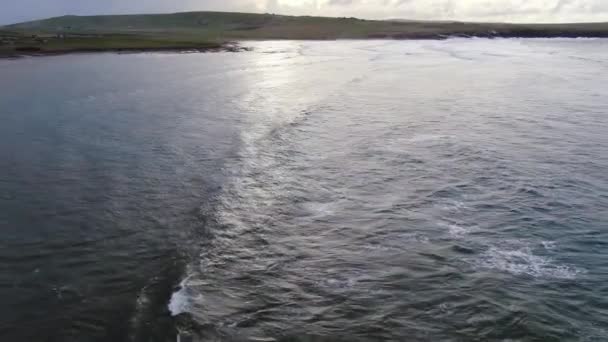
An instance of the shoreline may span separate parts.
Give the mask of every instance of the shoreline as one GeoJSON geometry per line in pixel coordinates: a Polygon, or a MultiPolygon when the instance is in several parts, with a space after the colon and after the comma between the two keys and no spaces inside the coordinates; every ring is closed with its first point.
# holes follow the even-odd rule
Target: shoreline
{"type": "Polygon", "coordinates": [[[536,38],[608,38],[608,22],[568,23],[516,23],[482,22],[394,20],[372,20],[347,17],[290,16],[267,13],[202,12],[158,14],[108,15],[80,16],[69,15],[0,26],[0,58],[18,58],[22,56],[42,56],[81,53],[99,53],[103,52],[124,53],[157,52],[187,52],[242,51],[237,42],[279,40],[364,40],[379,39],[402,40],[442,40],[454,38],[511,38],[515,39],[536,38]]]}
{"type": "Polygon", "coordinates": [[[587,39],[608,39],[608,36],[588,35],[536,35],[532,36],[514,35],[473,35],[455,34],[453,35],[440,35],[424,37],[403,37],[387,35],[380,35],[372,37],[362,38],[350,38],[306,39],[281,38],[249,39],[245,39],[238,42],[231,42],[221,43],[216,46],[198,47],[194,47],[190,46],[186,47],[175,46],[163,47],[132,47],[110,48],[76,48],[68,49],[48,50],[29,48],[26,47],[9,51],[0,51],[0,60],[16,60],[29,57],[46,57],[79,54],[92,54],[103,53],[126,54],[153,53],[202,53],[225,52],[242,52],[251,51],[252,47],[242,46],[241,42],[254,41],[290,40],[299,41],[328,41],[351,40],[394,40],[398,41],[425,40],[474,39],[587,39]]]}
{"type": "Polygon", "coordinates": [[[130,54],[163,52],[172,53],[200,53],[223,52],[240,52],[252,50],[250,48],[241,46],[235,42],[227,42],[216,46],[204,47],[153,47],[147,48],[143,47],[105,48],[79,48],[55,50],[32,49],[26,48],[4,52],[0,50],[0,60],[16,60],[29,57],[46,57],[79,54],[94,54],[101,53],[130,54]]]}
{"type": "Polygon", "coordinates": [[[182,12],[166,14],[75,16],[71,15],[0,26],[0,58],[17,58],[27,56],[42,56],[84,53],[199,52],[229,51],[233,52],[244,51],[237,42],[280,40],[309,41],[348,40],[442,40],[456,38],[511,38],[515,39],[538,38],[608,38],[608,23],[567,23],[559,24],[438,21],[372,20],[344,17],[289,16],[264,13],[208,12],[182,12]]]}

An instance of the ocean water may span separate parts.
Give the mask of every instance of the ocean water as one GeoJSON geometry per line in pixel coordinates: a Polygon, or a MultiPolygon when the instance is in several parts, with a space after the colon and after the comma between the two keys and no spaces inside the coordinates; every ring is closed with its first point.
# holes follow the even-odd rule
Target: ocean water
{"type": "Polygon", "coordinates": [[[608,330],[608,40],[570,39],[454,39],[442,41],[251,42],[251,52],[196,54],[84,54],[0,62],[0,341],[175,341],[177,333],[203,341],[606,341],[608,330]]]}

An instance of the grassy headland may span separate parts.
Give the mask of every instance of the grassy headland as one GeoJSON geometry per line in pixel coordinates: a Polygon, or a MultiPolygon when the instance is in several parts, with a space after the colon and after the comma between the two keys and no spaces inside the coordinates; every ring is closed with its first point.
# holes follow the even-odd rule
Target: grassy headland
{"type": "Polygon", "coordinates": [[[363,20],[355,18],[340,18],[221,12],[187,12],[170,14],[87,16],[65,16],[16,24],[0,27],[0,55],[39,54],[93,51],[168,50],[203,50],[227,48],[234,49],[234,45],[227,46],[226,42],[236,40],[293,39],[441,39],[454,36],[469,37],[608,37],[608,23],[548,24],[468,23],[464,22],[363,20]]]}
{"type": "Polygon", "coordinates": [[[59,54],[79,52],[95,52],[114,51],[118,52],[141,51],[188,51],[233,50],[237,49],[236,45],[223,42],[173,34],[149,34],[144,32],[130,33],[99,32],[95,33],[87,32],[51,33],[47,31],[14,30],[12,31],[0,30],[0,57],[16,57],[24,55],[40,55],[59,54]]]}

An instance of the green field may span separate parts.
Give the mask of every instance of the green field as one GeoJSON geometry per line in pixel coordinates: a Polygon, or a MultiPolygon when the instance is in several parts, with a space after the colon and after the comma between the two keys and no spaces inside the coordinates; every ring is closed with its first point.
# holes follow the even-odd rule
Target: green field
{"type": "Polygon", "coordinates": [[[451,36],[508,37],[608,37],[608,23],[568,24],[516,24],[416,21],[393,21],[365,20],[354,18],[340,18],[221,12],[187,12],[170,14],[91,16],[66,16],[22,23],[0,27],[0,55],[13,55],[21,53],[57,53],[78,51],[188,49],[202,50],[221,47],[225,42],[238,40],[291,39],[440,39],[451,36]]]}
{"type": "Polygon", "coordinates": [[[10,30],[0,30],[0,57],[7,57],[23,55],[33,55],[56,54],[75,52],[129,51],[141,51],[182,50],[202,51],[218,49],[234,49],[234,45],[229,45],[221,41],[188,35],[161,33],[139,32],[122,33],[116,32],[79,32],[75,31],[54,33],[47,30],[14,29],[10,30]]]}

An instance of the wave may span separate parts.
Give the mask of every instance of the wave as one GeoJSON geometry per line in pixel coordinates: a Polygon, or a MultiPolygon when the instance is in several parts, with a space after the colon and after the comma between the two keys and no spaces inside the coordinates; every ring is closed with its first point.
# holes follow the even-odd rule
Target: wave
{"type": "Polygon", "coordinates": [[[506,244],[490,246],[474,261],[474,265],[482,269],[496,270],[509,273],[515,275],[525,275],[537,278],[549,278],[571,280],[575,279],[579,276],[586,273],[586,270],[569,265],[557,263],[555,260],[547,256],[536,254],[532,248],[526,244],[517,243],[512,245],[506,244]]]}
{"type": "Polygon", "coordinates": [[[180,282],[177,291],[173,292],[169,301],[168,308],[172,316],[176,316],[186,312],[190,309],[191,302],[190,301],[190,295],[188,292],[187,283],[190,279],[190,275],[180,282]]]}

